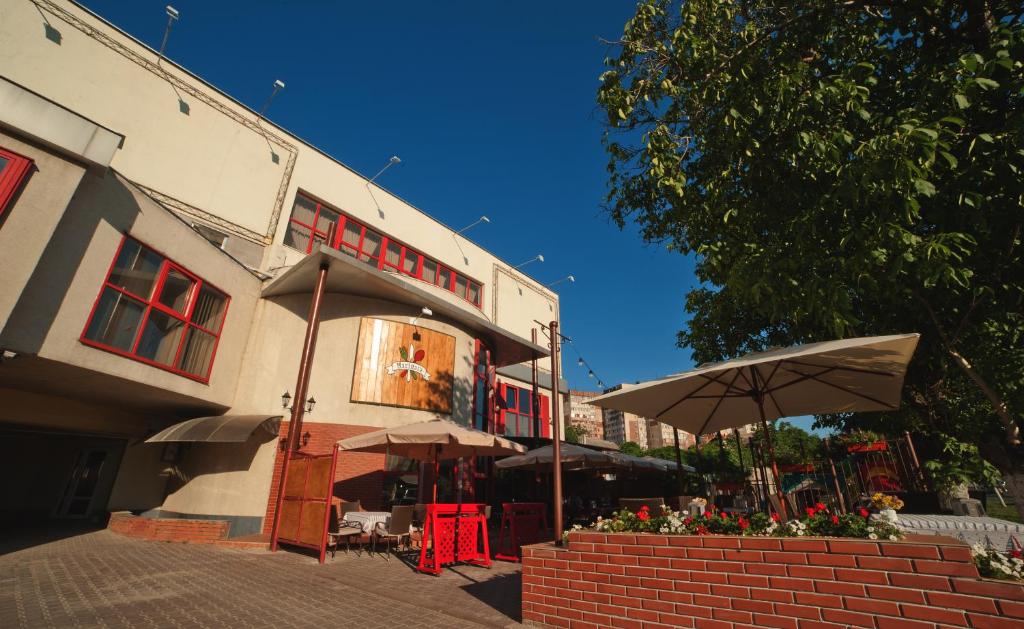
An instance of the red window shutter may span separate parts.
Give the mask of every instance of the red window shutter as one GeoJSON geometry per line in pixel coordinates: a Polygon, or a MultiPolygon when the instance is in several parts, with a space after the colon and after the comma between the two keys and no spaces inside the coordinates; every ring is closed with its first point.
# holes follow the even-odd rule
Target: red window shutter
{"type": "Polygon", "coordinates": [[[549,398],[541,393],[540,396],[540,412],[542,436],[549,439],[551,435],[550,410],[549,398]]]}
{"type": "Polygon", "coordinates": [[[503,400],[507,399],[506,394],[506,385],[500,382],[497,388],[499,392],[500,400],[497,406],[498,409],[495,420],[495,427],[494,434],[502,435],[505,434],[506,420],[506,406],[503,400]]]}

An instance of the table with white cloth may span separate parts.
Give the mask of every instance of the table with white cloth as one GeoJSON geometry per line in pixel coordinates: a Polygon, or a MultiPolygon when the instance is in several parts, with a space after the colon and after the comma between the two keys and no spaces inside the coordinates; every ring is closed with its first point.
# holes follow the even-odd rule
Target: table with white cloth
{"type": "Polygon", "coordinates": [[[360,526],[365,533],[371,533],[376,525],[381,522],[386,528],[391,515],[390,512],[364,511],[347,512],[344,517],[345,521],[360,526]]]}

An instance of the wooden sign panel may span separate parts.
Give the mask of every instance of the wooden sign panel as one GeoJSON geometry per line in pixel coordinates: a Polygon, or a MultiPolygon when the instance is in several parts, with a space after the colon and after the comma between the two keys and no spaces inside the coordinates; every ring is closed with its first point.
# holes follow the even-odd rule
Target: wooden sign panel
{"type": "Polygon", "coordinates": [[[352,388],[351,401],[372,403],[433,411],[448,414],[452,413],[452,404],[455,350],[455,338],[449,335],[402,323],[372,318],[362,318],[360,326],[352,388]]]}

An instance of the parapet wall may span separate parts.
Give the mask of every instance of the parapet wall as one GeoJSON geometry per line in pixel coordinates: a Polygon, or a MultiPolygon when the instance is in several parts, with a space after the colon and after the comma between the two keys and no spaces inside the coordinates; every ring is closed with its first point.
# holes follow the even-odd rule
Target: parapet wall
{"type": "Polygon", "coordinates": [[[529,625],[578,628],[619,627],[626,629],[685,627],[712,629],[771,627],[782,629],[839,629],[846,626],[877,629],[937,629],[941,627],[1024,629],[1024,585],[980,578],[968,546],[953,539],[930,537],[897,542],[846,539],[715,536],[680,536],[575,532],[562,549],[546,543],[523,548],[523,622],[529,625]]]}

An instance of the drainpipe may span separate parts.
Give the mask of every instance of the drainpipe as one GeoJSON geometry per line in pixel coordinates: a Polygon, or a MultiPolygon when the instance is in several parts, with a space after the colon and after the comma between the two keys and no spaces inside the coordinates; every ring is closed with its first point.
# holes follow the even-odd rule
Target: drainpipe
{"type": "Polygon", "coordinates": [[[305,402],[315,349],[320,321],[320,313],[329,265],[324,261],[318,271],[317,280],[307,319],[307,325],[299,367],[288,432],[277,496],[271,538],[271,550],[276,552],[277,548],[280,519],[288,473],[293,452],[298,451],[305,408],[305,402]]]}
{"type": "Polygon", "coordinates": [[[549,325],[549,330],[551,342],[552,412],[553,475],[554,505],[554,534],[556,546],[563,546],[562,474],[560,452],[560,407],[558,403],[559,383],[559,364],[558,360],[559,344],[558,321],[552,321],[549,325]]]}

